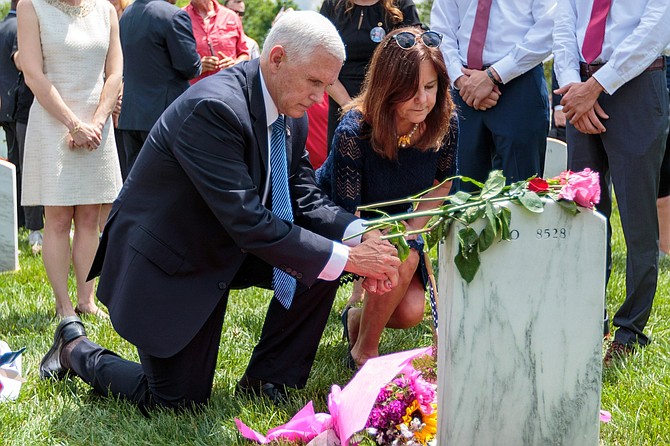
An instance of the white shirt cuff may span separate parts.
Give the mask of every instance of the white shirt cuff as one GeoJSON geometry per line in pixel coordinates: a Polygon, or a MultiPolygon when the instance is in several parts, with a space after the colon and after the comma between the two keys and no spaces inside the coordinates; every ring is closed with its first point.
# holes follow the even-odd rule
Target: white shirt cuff
{"type": "Polygon", "coordinates": [[[355,246],[361,243],[362,234],[365,229],[364,220],[358,219],[350,223],[345,230],[343,237],[345,239],[354,234],[358,235],[341,243],[333,242],[333,249],[329,260],[324,268],[318,277],[320,279],[329,281],[336,280],[341,275],[348,260],[349,252],[349,247],[355,246]]]}
{"type": "Polygon", "coordinates": [[[330,258],[322,271],[319,275],[318,278],[323,280],[330,281],[336,280],[342,273],[347,262],[349,253],[349,247],[333,241],[333,249],[330,258]]]}
{"type": "Polygon", "coordinates": [[[361,219],[357,219],[350,223],[345,230],[343,237],[345,241],[341,242],[346,245],[351,247],[359,245],[361,243],[362,235],[366,228],[364,225],[365,220],[361,219]],[[348,238],[355,234],[359,234],[357,236],[349,239],[348,238]]]}

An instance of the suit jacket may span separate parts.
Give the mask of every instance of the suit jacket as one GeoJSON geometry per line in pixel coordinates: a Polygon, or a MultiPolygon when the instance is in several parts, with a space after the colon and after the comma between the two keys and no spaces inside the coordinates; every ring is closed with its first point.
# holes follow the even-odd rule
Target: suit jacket
{"type": "Polygon", "coordinates": [[[189,87],[189,80],[200,74],[201,64],[192,30],[191,20],[186,12],[163,0],[136,0],[124,12],[120,20],[120,36],[124,60],[124,92],[122,108],[119,120],[119,128],[125,130],[134,130],[149,131],[163,111],[182,93],[189,87]]]}
{"type": "Polygon", "coordinates": [[[124,338],[154,356],[169,357],[181,350],[194,336],[229,289],[243,261],[250,255],[291,274],[301,283],[308,286],[313,284],[331,256],[332,240],[339,240],[355,217],[336,206],[317,188],[305,147],[307,118],[287,118],[289,178],[295,221],[291,223],[276,218],[262,202],[268,167],[268,132],[258,63],[257,59],[222,71],[195,84],[167,109],[151,132],[111,211],[90,275],[101,273],[98,289],[98,298],[108,306],[115,329],[124,338]]]}
{"type": "Polygon", "coordinates": [[[19,73],[12,59],[14,44],[17,32],[17,21],[15,12],[10,12],[0,24],[0,96],[1,100],[0,111],[0,122],[13,122],[17,98],[16,91],[18,85],[19,73]]]}

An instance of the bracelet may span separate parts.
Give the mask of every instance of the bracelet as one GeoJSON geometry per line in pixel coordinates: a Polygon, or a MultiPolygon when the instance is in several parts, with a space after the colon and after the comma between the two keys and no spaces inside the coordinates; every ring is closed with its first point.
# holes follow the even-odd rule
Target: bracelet
{"type": "Polygon", "coordinates": [[[77,122],[69,133],[73,138],[78,132],[82,131],[82,129],[80,123],[81,122],[77,122]]]}
{"type": "Polygon", "coordinates": [[[490,67],[489,69],[488,67],[485,71],[488,76],[493,83],[494,85],[499,86],[503,85],[503,83],[497,80],[491,71],[490,67]]]}

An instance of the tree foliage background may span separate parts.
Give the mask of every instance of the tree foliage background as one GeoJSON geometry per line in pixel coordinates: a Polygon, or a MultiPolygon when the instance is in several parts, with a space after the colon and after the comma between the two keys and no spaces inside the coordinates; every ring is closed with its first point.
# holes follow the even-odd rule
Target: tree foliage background
{"type": "Polygon", "coordinates": [[[0,4],[0,19],[4,19],[4,18],[8,13],[10,9],[10,4],[11,3],[8,2],[0,4]]]}

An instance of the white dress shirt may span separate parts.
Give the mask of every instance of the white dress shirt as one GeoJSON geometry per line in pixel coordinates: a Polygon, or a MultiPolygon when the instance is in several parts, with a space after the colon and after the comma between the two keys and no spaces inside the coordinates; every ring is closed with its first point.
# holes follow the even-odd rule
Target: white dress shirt
{"type": "MultiPolygon", "coordinates": [[[[593,63],[607,63],[593,75],[609,95],[614,93],[620,87],[643,72],[651,63],[663,53],[670,43],[670,0],[629,0],[617,1],[613,0],[606,24],[605,34],[601,54],[593,63]]],[[[585,62],[582,52],[584,38],[591,14],[593,0],[561,0],[557,8],[554,32],[554,41],[555,69],[559,85],[564,86],[573,82],[581,82],[579,71],[579,62],[585,62]]]]}
{"type": "MultiPolygon", "coordinates": [[[[493,0],[491,7],[482,60],[485,66],[491,65],[499,75],[502,81],[506,83],[538,65],[551,53],[553,18],[556,0],[493,0]]],[[[431,14],[431,29],[444,35],[441,46],[447,67],[448,74],[452,82],[462,75],[461,68],[467,64],[467,52],[477,7],[477,0],[435,0],[431,14]]]]}
{"type": "MultiPolygon", "coordinates": [[[[355,246],[361,243],[361,235],[344,241],[344,244],[332,242],[333,248],[329,260],[319,275],[319,279],[330,281],[335,280],[341,275],[348,259],[349,251],[349,246],[355,246]]],[[[279,112],[265,84],[262,74],[259,70],[264,101],[265,105],[266,121],[268,124],[267,132],[268,150],[268,161],[266,182],[262,199],[263,204],[267,203],[270,186],[271,171],[270,164],[270,142],[272,130],[272,125],[279,116],[279,112]]],[[[345,239],[356,234],[361,234],[365,228],[363,224],[364,220],[358,219],[349,224],[345,231],[344,236],[345,239]]]]}

